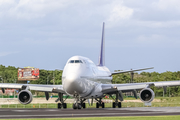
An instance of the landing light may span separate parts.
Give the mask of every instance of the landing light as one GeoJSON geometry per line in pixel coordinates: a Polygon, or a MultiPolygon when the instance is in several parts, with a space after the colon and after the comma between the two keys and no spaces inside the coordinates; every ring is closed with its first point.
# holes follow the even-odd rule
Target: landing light
{"type": "Polygon", "coordinates": [[[115,89],[118,89],[116,88],[118,87],[114,86],[115,89]]]}

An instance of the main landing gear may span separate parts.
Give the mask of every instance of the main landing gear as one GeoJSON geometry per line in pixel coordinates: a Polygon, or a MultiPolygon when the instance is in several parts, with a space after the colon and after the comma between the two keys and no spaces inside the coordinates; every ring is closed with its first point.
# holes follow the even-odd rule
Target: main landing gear
{"type": "MultiPolygon", "coordinates": [[[[79,109],[84,108],[84,109],[86,108],[86,104],[85,103],[86,99],[83,99],[78,96],[80,95],[75,94],[74,97],[75,97],[75,101],[72,107],[74,108],[72,109],[79,109]]],[[[63,108],[65,109],[67,108],[67,104],[63,102],[69,97],[67,96],[64,101],[63,99],[63,95],[62,93],[58,93],[58,97],[59,96],[57,100],[54,102],[56,102],[60,101],[61,102],[57,104],[57,108],[59,109],[63,108]]],[[[116,101],[112,103],[112,107],[114,108],[118,107],[119,108],[123,107],[121,105],[121,102],[118,101],[119,96],[120,97],[117,91],[116,94],[116,98],[114,100],[116,101]]],[[[102,102],[102,98],[95,98],[96,102],[97,100],[96,107],[96,108],[103,107],[101,108],[105,108],[105,104],[106,103],[102,102]]],[[[111,95],[109,96],[113,98],[111,95]]]]}
{"type": "Polygon", "coordinates": [[[68,98],[68,95],[64,101],[63,98],[63,94],[62,93],[58,93],[58,98],[55,102],[61,101],[60,102],[62,103],[58,103],[57,106],[58,109],[64,108],[65,110],[67,108],[67,104],[63,102],[68,98]]]}
{"type": "MultiPolygon", "coordinates": [[[[119,95],[117,91],[116,93],[116,97],[115,102],[112,103],[112,107],[114,108],[118,107],[119,108],[123,107],[121,105],[121,102],[118,101],[118,100],[119,95]]],[[[111,98],[113,98],[112,95],[111,98]]]]}
{"type": "Polygon", "coordinates": [[[101,106],[103,108],[105,108],[105,105],[103,101],[102,103],[102,98],[99,98],[99,101],[96,97],[95,100],[97,101],[96,106],[96,108],[99,108],[101,106]]]}
{"type": "Polygon", "coordinates": [[[63,107],[65,110],[67,108],[67,104],[65,103],[60,104],[62,103],[58,103],[58,109],[61,109],[63,107]]]}

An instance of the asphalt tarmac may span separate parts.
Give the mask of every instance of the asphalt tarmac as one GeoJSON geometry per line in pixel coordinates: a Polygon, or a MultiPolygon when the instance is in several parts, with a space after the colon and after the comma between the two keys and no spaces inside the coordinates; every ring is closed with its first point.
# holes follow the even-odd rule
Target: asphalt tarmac
{"type": "Polygon", "coordinates": [[[70,109],[31,109],[11,109],[1,108],[0,111],[0,119],[19,118],[53,118],[72,117],[97,117],[116,116],[150,116],[169,115],[180,115],[180,107],[141,107],[143,108],[137,107],[139,108],[103,108],[105,109],[100,108],[98,109],[94,108],[82,109],[78,110],[70,109]]]}

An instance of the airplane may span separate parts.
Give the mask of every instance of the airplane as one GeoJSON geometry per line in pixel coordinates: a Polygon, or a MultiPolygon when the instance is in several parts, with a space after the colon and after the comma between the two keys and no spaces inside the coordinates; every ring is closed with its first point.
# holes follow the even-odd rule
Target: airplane
{"type": "Polygon", "coordinates": [[[102,33],[101,46],[98,66],[89,59],[89,58],[81,56],[74,56],[69,59],[68,60],[63,70],[62,79],[62,85],[51,85],[29,84],[24,84],[4,83],[0,83],[0,87],[4,93],[6,88],[15,89],[19,89],[18,98],[20,103],[25,105],[31,103],[33,99],[31,91],[32,90],[44,92],[47,100],[49,99],[49,93],[58,93],[58,99],[54,102],[59,102],[57,105],[58,109],[62,108],[66,109],[68,104],[64,103],[68,96],[72,96],[75,100],[73,104],[73,109],[77,109],[86,108],[85,101],[91,99],[91,104],[93,104],[93,99],[97,100],[96,104],[96,108],[100,107],[105,108],[105,104],[102,100],[105,95],[109,95],[111,98],[113,94],[115,94],[115,98],[112,104],[112,108],[117,108],[115,107],[121,108],[121,103],[123,100],[123,93],[128,92],[132,92],[135,98],[138,99],[137,91],[140,91],[139,96],[141,101],[147,103],[153,101],[155,94],[151,88],[152,86],[159,87],[163,87],[164,91],[166,91],[166,87],[176,86],[180,86],[180,81],[169,81],[138,83],[116,84],[111,84],[113,75],[118,74],[130,72],[131,73],[143,70],[151,69],[154,67],[147,68],[130,70],[113,72],[111,73],[109,69],[105,65],[105,53],[104,48],[105,50],[104,35],[104,29],[105,23],[103,23],[102,33]],[[67,96],[64,100],[63,96],[65,93],[67,96]]]}

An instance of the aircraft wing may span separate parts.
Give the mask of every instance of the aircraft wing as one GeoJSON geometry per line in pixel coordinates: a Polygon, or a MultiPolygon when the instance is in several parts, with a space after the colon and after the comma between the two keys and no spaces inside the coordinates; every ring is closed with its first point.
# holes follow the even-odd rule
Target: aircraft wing
{"type": "Polygon", "coordinates": [[[112,75],[124,73],[131,72],[140,71],[149,69],[153,69],[155,67],[151,67],[149,68],[144,68],[140,69],[128,70],[123,71],[113,72],[112,75]]]}
{"type": "Polygon", "coordinates": [[[176,86],[180,86],[180,81],[163,81],[159,82],[152,82],[140,83],[136,83],[120,84],[103,84],[101,85],[102,89],[102,92],[105,94],[109,94],[113,93],[117,91],[126,92],[130,91],[139,90],[146,88],[148,88],[152,86],[159,87],[167,87],[176,86]]]}
{"type": "Polygon", "coordinates": [[[61,85],[47,85],[33,84],[21,84],[7,83],[0,83],[0,88],[4,88],[15,89],[26,89],[38,91],[43,92],[51,92],[58,93],[56,92],[65,93],[64,89],[63,91],[63,86],[61,85]]]}

